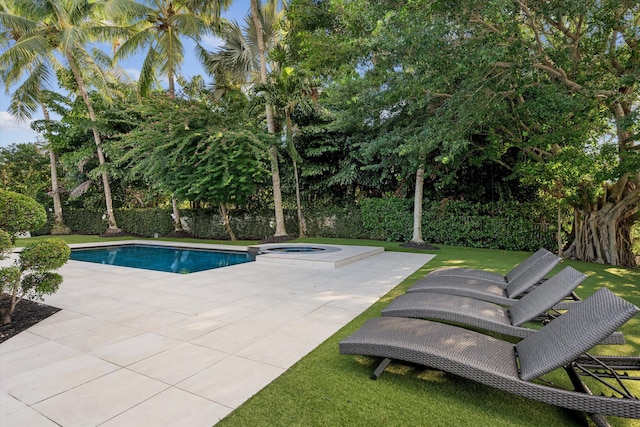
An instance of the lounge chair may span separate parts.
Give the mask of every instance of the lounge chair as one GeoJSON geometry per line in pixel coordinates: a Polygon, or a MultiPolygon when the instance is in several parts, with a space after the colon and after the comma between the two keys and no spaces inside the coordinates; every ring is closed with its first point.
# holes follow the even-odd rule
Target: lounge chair
{"type": "Polygon", "coordinates": [[[508,308],[494,303],[483,301],[469,297],[431,292],[414,292],[401,295],[393,300],[382,312],[383,316],[418,318],[444,320],[498,332],[506,335],[523,338],[531,334],[534,330],[521,326],[526,323],[545,313],[574,290],[587,276],[571,267],[567,267],[516,301],[508,308]]]}
{"type": "Polygon", "coordinates": [[[541,260],[546,258],[555,261],[554,266],[562,259],[544,248],[541,248],[519,264],[503,276],[497,273],[485,270],[457,267],[446,267],[437,269],[430,272],[425,277],[431,278],[451,276],[462,277],[485,280],[500,283],[509,283],[525,272],[541,260]]]}
{"type": "MultiPolygon", "coordinates": [[[[586,275],[570,267],[567,267],[516,301],[508,308],[489,302],[479,300],[469,297],[431,292],[414,292],[401,295],[393,300],[382,312],[382,316],[417,318],[443,320],[500,333],[506,335],[521,338],[528,336],[537,330],[521,326],[528,322],[541,318],[550,319],[547,311],[574,291],[576,287],[586,279],[586,275]]],[[[625,344],[624,337],[619,333],[615,333],[605,339],[603,344],[625,344]]]]}
{"type": "MultiPolygon", "coordinates": [[[[527,398],[574,410],[587,412],[595,420],[602,421],[604,415],[640,419],[640,401],[623,388],[612,385],[613,390],[620,393],[621,397],[593,395],[575,373],[582,368],[579,361],[585,353],[621,326],[639,311],[638,307],[618,297],[603,287],[567,312],[516,344],[452,325],[417,319],[386,317],[370,319],[357,331],[339,343],[340,353],[363,355],[384,358],[371,377],[376,380],[392,360],[408,362],[441,370],[527,398]],[[561,367],[565,367],[573,382],[576,377],[580,391],[562,389],[546,383],[532,382],[542,376],[561,367]]],[[[626,378],[633,379],[626,373],[616,373],[621,383],[626,378]]],[[[632,360],[638,370],[637,356],[632,360]]],[[[606,379],[601,378],[601,382],[606,383],[606,379]]]]}
{"type": "Polygon", "coordinates": [[[475,278],[459,276],[440,276],[434,277],[426,276],[415,283],[407,292],[437,292],[470,297],[498,304],[510,306],[522,295],[541,281],[545,275],[559,263],[560,258],[552,254],[549,256],[543,256],[529,266],[527,270],[508,283],[504,283],[475,278]]]}

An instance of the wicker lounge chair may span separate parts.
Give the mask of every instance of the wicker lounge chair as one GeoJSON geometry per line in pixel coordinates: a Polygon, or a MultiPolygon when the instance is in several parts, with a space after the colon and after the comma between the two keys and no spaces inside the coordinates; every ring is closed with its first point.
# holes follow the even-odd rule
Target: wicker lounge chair
{"type": "Polygon", "coordinates": [[[444,320],[477,327],[511,336],[524,338],[536,330],[521,326],[543,314],[569,294],[581,283],[586,279],[586,275],[570,267],[567,267],[516,301],[508,308],[494,303],[483,301],[469,297],[429,292],[415,292],[401,295],[389,304],[382,312],[383,316],[418,318],[444,320]]]}
{"type": "Polygon", "coordinates": [[[482,279],[459,276],[440,276],[432,277],[428,275],[416,282],[407,292],[437,292],[470,297],[498,304],[510,306],[522,295],[542,280],[544,276],[556,266],[561,259],[551,253],[551,256],[544,256],[531,264],[527,270],[508,283],[506,282],[500,283],[482,279]]]}
{"type": "MultiPolygon", "coordinates": [[[[360,329],[339,343],[340,353],[363,355],[384,358],[371,377],[377,379],[392,360],[408,362],[441,370],[531,399],[574,410],[587,412],[600,425],[607,425],[604,415],[640,419],[640,402],[624,388],[612,383],[612,389],[620,393],[621,397],[591,395],[586,386],[576,374],[578,370],[595,374],[587,367],[583,370],[579,361],[587,351],[621,326],[640,310],[632,304],[616,296],[606,289],[602,288],[567,312],[516,344],[455,326],[426,320],[390,317],[381,317],[368,320],[360,329]],[[559,388],[546,383],[533,382],[538,378],[561,367],[566,369],[578,391],[559,388]]],[[[619,382],[634,378],[626,373],[616,373],[619,382]]],[[[634,356],[629,363],[639,369],[638,358],[634,356]]],[[[607,379],[601,378],[601,383],[607,383],[607,379]]]]}
{"type": "Polygon", "coordinates": [[[552,262],[554,267],[562,259],[544,248],[541,248],[507,273],[504,276],[494,272],[483,270],[458,267],[445,267],[434,270],[428,273],[426,277],[430,278],[451,276],[462,277],[485,280],[500,283],[509,283],[532,267],[542,259],[547,259],[552,262]]]}
{"type": "MultiPolygon", "coordinates": [[[[483,301],[468,297],[430,292],[415,292],[402,295],[393,300],[382,312],[382,316],[417,318],[443,320],[479,328],[519,338],[524,338],[537,330],[521,326],[527,322],[541,319],[549,320],[558,313],[547,314],[557,303],[573,292],[576,287],[585,280],[587,276],[571,267],[567,267],[516,301],[508,308],[489,302],[483,301]]],[[[625,344],[623,334],[617,332],[604,339],[603,344],[625,344]]]]}

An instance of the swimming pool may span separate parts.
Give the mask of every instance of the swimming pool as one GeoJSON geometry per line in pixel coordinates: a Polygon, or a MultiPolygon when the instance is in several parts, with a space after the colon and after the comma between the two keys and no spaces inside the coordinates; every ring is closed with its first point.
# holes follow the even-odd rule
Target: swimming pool
{"type": "Polygon", "coordinates": [[[80,261],[168,272],[184,274],[224,267],[254,261],[255,257],[246,252],[212,250],[137,244],[124,245],[72,250],[70,259],[80,261]]]}

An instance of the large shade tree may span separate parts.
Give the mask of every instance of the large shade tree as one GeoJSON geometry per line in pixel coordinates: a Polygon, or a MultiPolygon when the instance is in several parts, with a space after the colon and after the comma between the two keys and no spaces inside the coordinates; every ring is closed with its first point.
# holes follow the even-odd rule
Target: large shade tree
{"type": "MultiPolygon", "coordinates": [[[[90,44],[96,41],[110,41],[117,38],[126,37],[128,29],[113,25],[108,25],[104,17],[114,18],[124,15],[135,16],[141,12],[139,4],[126,0],[111,1],[61,0],[38,1],[11,0],[12,7],[7,11],[0,13],[0,25],[20,34],[18,38],[0,57],[0,69],[5,70],[23,70],[34,69],[42,62],[41,58],[46,57],[56,61],[54,66],[56,70],[69,70],[74,84],[74,92],[84,101],[91,123],[97,123],[97,117],[88,91],[90,86],[102,94],[105,99],[109,98],[107,69],[110,65],[110,60],[106,55],[90,44]]],[[[103,149],[102,137],[96,125],[92,129],[96,153],[103,170],[101,174],[108,222],[107,234],[120,233],[114,213],[109,178],[105,167],[106,159],[103,149]]]]}
{"type": "Polygon", "coordinates": [[[130,119],[131,130],[121,135],[119,141],[115,143],[117,163],[127,168],[131,174],[143,177],[157,188],[203,205],[218,206],[231,239],[236,240],[229,221],[228,205],[244,203],[249,195],[256,193],[257,184],[261,181],[264,172],[262,154],[270,137],[256,129],[243,116],[247,100],[241,93],[234,97],[228,96],[214,103],[205,96],[194,99],[175,98],[171,100],[161,95],[149,97],[144,104],[134,104],[125,112],[130,119]]]}
{"type": "Polygon", "coordinates": [[[408,3],[389,0],[376,3],[332,1],[319,8],[314,1],[299,0],[309,10],[314,10],[321,29],[303,28],[301,42],[307,64],[321,64],[322,57],[337,65],[339,58],[331,52],[348,52],[350,69],[340,65],[318,67],[330,83],[338,83],[344,95],[346,109],[361,120],[369,112],[369,124],[377,120],[388,129],[387,142],[401,136],[400,152],[415,153],[419,160],[426,153],[426,174],[444,184],[455,182],[464,170],[490,161],[501,166],[524,184],[532,184],[570,204],[575,211],[574,242],[569,252],[579,259],[622,265],[634,265],[630,234],[631,226],[636,221],[640,194],[638,148],[638,87],[637,66],[640,61],[638,25],[640,15],[638,3],[613,1],[571,3],[559,1],[419,1],[408,3]],[[608,127],[613,127],[613,140],[606,140],[608,127]],[[385,123],[405,124],[389,128],[385,123]]]}
{"type": "Polygon", "coordinates": [[[640,198],[640,158],[638,139],[640,35],[637,30],[640,19],[640,5],[636,2],[605,1],[601,2],[525,1],[505,2],[498,1],[453,3],[448,1],[434,2],[431,9],[435,18],[458,27],[455,51],[459,53],[482,45],[485,56],[476,66],[484,73],[485,82],[478,81],[465,92],[471,96],[471,90],[488,93],[502,101],[502,114],[509,121],[501,126],[495,125],[488,138],[502,147],[515,146],[525,154],[532,167],[521,167],[518,171],[524,179],[538,182],[548,192],[568,200],[575,211],[574,231],[575,239],[570,253],[583,260],[619,265],[634,266],[635,261],[631,248],[630,230],[636,220],[640,198]],[[613,129],[613,140],[607,142],[605,128],[608,123],[613,129]]]}

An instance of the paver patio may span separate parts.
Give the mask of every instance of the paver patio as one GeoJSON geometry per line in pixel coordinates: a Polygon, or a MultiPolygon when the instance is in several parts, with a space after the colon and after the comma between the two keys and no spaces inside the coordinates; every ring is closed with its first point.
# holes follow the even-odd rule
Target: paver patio
{"type": "Polygon", "coordinates": [[[1,427],[74,426],[211,426],[236,408],[431,259],[433,255],[382,252],[337,268],[325,268],[307,263],[256,262],[190,274],[176,274],[72,261],[59,270],[65,279],[57,293],[44,301],[63,310],[0,345],[0,423],[1,427]]]}

